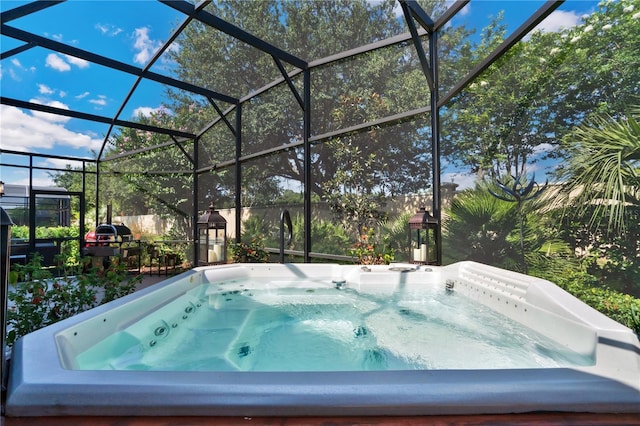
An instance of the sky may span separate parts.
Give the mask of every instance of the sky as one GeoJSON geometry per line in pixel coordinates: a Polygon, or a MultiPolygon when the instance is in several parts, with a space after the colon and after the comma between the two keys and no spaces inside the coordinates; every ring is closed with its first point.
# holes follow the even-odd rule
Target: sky
{"type": "MultiPolygon", "coordinates": [[[[7,23],[11,26],[140,68],[144,67],[184,17],[160,2],[127,0],[95,1],[71,0],[36,13],[7,23]]],[[[135,77],[70,56],[37,47],[3,59],[0,63],[0,95],[11,98],[113,118],[135,82],[135,77]]],[[[94,158],[92,151],[98,151],[109,126],[83,120],[24,110],[9,105],[0,105],[0,143],[3,149],[75,157],[94,158]]],[[[512,32],[545,2],[541,1],[502,1],[472,0],[453,21],[454,26],[462,24],[480,29],[489,23],[489,18],[504,8],[505,20],[512,32]]],[[[143,83],[137,89],[118,118],[131,121],[139,114],[146,115],[162,106],[164,89],[159,83],[143,83]]],[[[568,1],[541,24],[541,31],[552,31],[579,24],[583,16],[592,12],[598,3],[591,1],[568,1]]],[[[28,184],[28,174],[26,169],[2,167],[0,179],[7,183],[28,184]]],[[[0,37],[0,46],[3,53],[24,44],[5,36],[0,37]]],[[[468,185],[466,177],[447,170],[442,182],[453,180],[462,186],[468,185]]],[[[171,63],[162,58],[151,69],[161,74],[170,75],[171,63]]],[[[48,173],[35,171],[34,184],[40,186],[52,185],[48,173]]],[[[61,167],[69,161],[37,159],[37,165],[48,167],[61,167]]],[[[29,2],[4,0],[0,4],[0,11],[4,12],[29,2]]],[[[18,157],[3,154],[2,162],[16,163],[18,157]]]]}

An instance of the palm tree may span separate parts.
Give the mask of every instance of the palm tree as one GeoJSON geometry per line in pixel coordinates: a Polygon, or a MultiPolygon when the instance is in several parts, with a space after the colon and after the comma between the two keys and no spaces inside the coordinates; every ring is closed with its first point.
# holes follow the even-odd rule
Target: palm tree
{"type": "Polygon", "coordinates": [[[517,226],[518,222],[515,205],[498,199],[491,195],[481,183],[474,188],[465,190],[455,196],[448,210],[443,224],[444,236],[443,242],[446,247],[443,253],[452,261],[463,260],[471,260],[498,266],[505,266],[519,263],[517,245],[509,236],[517,226]]]}
{"type": "MultiPolygon", "coordinates": [[[[550,215],[542,214],[546,202],[538,198],[529,200],[525,206],[501,199],[492,195],[486,182],[482,182],[474,188],[463,191],[454,198],[443,222],[445,253],[448,262],[463,260],[472,260],[508,269],[548,278],[568,264],[571,252],[568,244],[560,240],[555,229],[548,223],[554,219],[550,215]]],[[[497,192],[495,187],[492,192],[497,192]]]]}
{"type": "Polygon", "coordinates": [[[562,143],[567,146],[569,154],[565,165],[560,171],[560,179],[563,183],[561,193],[566,207],[571,207],[574,214],[581,215],[591,211],[589,223],[594,227],[601,226],[606,219],[608,232],[617,233],[625,232],[628,210],[639,207],[640,169],[640,106],[635,106],[627,116],[615,119],[607,115],[592,118],[565,136],[562,143]]]}

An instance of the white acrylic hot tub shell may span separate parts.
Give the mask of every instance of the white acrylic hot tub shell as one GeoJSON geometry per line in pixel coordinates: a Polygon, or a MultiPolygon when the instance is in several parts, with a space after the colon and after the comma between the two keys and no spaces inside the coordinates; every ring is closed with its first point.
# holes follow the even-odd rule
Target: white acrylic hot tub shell
{"type": "Polygon", "coordinates": [[[461,262],[447,267],[423,267],[411,272],[390,271],[388,267],[374,266],[364,270],[356,266],[308,264],[244,264],[197,268],[131,295],[32,333],[18,341],[13,351],[6,409],[7,416],[95,415],[198,415],[243,416],[475,414],[544,411],[597,412],[640,412],[640,343],[632,331],[597,312],[547,281],[471,262],[461,262]],[[456,291],[465,294],[578,351],[595,357],[595,366],[571,368],[341,372],[215,372],[105,371],[74,370],[75,355],[201,284],[242,277],[261,277],[267,280],[307,277],[314,279],[343,280],[362,293],[391,294],[403,286],[415,286],[429,282],[452,282],[456,291]]]}

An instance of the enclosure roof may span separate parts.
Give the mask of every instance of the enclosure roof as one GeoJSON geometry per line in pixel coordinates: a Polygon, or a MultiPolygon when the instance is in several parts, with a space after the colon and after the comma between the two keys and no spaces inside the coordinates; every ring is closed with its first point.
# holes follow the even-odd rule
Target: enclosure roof
{"type": "MultiPolygon", "coordinates": [[[[448,27],[464,25],[473,30],[469,37],[474,37],[500,13],[509,14],[509,30],[504,42],[485,63],[480,63],[453,90],[458,92],[489,64],[553,12],[563,2],[521,1],[516,9],[506,1],[465,1],[451,2],[403,1],[399,2],[371,0],[364,2],[366,8],[378,7],[390,23],[378,31],[362,32],[363,36],[354,36],[354,29],[341,26],[331,28],[340,42],[314,50],[292,43],[291,33],[303,34],[310,44],[324,28],[316,28],[306,19],[314,13],[293,17],[295,9],[282,6],[310,7],[318,3],[328,6],[330,2],[263,2],[266,11],[262,20],[248,19],[243,13],[242,2],[212,2],[208,0],[195,4],[185,1],[45,1],[27,2],[10,0],[1,2],[2,88],[2,149],[4,153],[17,151],[41,154],[50,158],[100,159],[110,138],[124,126],[164,134],[174,140],[193,139],[197,132],[189,129],[145,125],[138,122],[138,116],[166,108],[168,91],[208,102],[220,112],[232,110],[234,106],[276,82],[280,84],[289,76],[294,76],[311,67],[317,67],[393,43],[411,43],[411,30],[417,31],[426,47],[430,32],[448,27]],[[230,49],[253,49],[258,57],[274,58],[260,72],[264,77],[258,85],[243,84],[243,69],[236,72],[238,82],[207,81],[203,83],[177,77],[178,65],[171,55],[180,49],[181,39],[193,26],[207,26],[217,30],[230,49]],[[266,27],[278,27],[277,31],[265,31],[266,27]],[[403,5],[412,17],[408,22],[403,5]]],[[[229,66],[222,57],[210,57],[211,61],[221,67],[229,66]]],[[[451,93],[441,95],[445,101],[451,97],[451,93]]]]}

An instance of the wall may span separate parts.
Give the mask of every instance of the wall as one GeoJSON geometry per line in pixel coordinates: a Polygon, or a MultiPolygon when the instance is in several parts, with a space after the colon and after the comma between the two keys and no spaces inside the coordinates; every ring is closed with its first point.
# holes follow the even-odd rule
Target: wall
{"type": "MultiPolygon", "coordinates": [[[[168,219],[162,219],[154,215],[139,215],[135,216],[113,216],[113,223],[123,223],[130,228],[134,236],[139,235],[161,235],[167,232],[171,227],[172,221],[168,219]]],[[[430,194],[422,195],[405,195],[394,197],[388,202],[384,210],[393,218],[405,213],[415,213],[421,206],[425,206],[428,211],[432,210],[432,198],[430,194]]],[[[303,213],[303,205],[281,205],[277,206],[243,207],[241,219],[243,222],[251,217],[259,217],[266,221],[273,223],[279,223],[281,211],[287,208],[292,218],[303,213]]],[[[217,209],[227,221],[227,234],[229,239],[235,238],[235,209],[217,209]]],[[[332,215],[326,203],[314,203],[312,207],[312,219],[332,220],[332,215]]],[[[442,188],[442,201],[444,206],[448,205],[455,195],[457,184],[443,183],[442,188]]],[[[185,236],[186,240],[192,236],[185,236]]]]}

